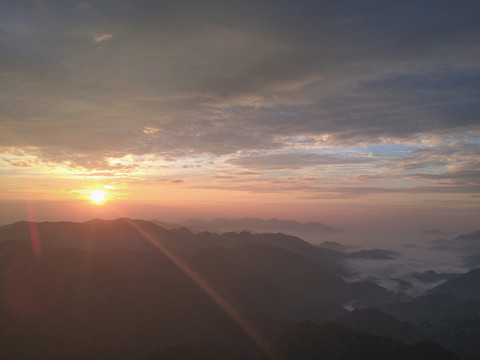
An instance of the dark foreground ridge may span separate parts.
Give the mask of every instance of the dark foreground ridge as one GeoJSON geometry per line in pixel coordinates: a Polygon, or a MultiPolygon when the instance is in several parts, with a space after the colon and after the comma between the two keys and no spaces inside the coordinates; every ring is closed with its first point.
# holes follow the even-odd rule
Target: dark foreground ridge
{"type": "Polygon", "coordinates": [[[383,337],[375,336],[353,330],[345,326],[337,324],[330,324],[318,325],[311,322],[303,322],[294,326],[279,338],[276,345],[286,360],[313,360],[317,359],[328,360],[362,360],[379,359],[402,360],[423,360],[427,359],[448,360],[461,360],[457,355],[433,342],[427,341],[418,342],[412,345],[405,345],[397,341],[383,337]]]}
{"type": "MultiPolygon", "coordinates": [[[[94,220],[84,223],[38,223],[36,231],[43,245],[43,254],[34,256],[30,240],[30,224],[22,222],[0,227],[0,358],[8,359],[264,359],[264,349],[252,333],[260,334],[269,346],[267,353],[274,350],[286,359],[302,359],[318,352],[337,356],[342,347],[349,354],[387,354],[389,347],[403,359],[442,359],[459,359],[440,345],[419,340],[436,339],[451,350],[460,348],[464,360],[476,359],[475,342],[468,338],[460,345],[451,336],[446,339],[435,335],[436,328],[446,334],[450,328],[463,329],[471,336],[476,336],[477,303],[475,299],[457,299],[453,294],[431,295],[426,297],[449,297],[441,303],[447,306],[469,303],[462,314],[469,316],[470,322],[464,322],[462,317],[450,326],[446,318],[442,328],[432,326],[428,331],[417,324],[399,325],[394,314],[411,314],[432,302],[415,299],[401,303],[398,296],[371,282],[346,283],[335,270],[340,258],[336,251],[301,253],[316,248],[298,238],[280,234],[227,233],[222,235],[209,233],[193,234],[187,229],[167,230],[149,222],[139,220],[119,219],[114,221],[94,220]],[[377,312],[357,314],[346,312],[345,304],[382,308],[388,315],[377,312]],[[330,322],[339,318],[358,330],[339,325],[315,325],[330,322]],[[396,340],[376,337],[374,332],[382,326],[388,336],[396,340]],[[361,328],[357,325],[362,316],[373,323],[361,328]],[[145,239],[146,234],[160,243],[160,248],[145,239]],[[297,353],[299,340],[304,353],[297,353]],[[324,348],[325,343],[340,346],[324,348]],[[347,319],[350,314],[358,320],[347,319]]],[[[434,308],[428,308],[426,321],[438,318],[434,308]]],[[[450,308],[452,316],[457,316],[457,307],[450,308]]]]}

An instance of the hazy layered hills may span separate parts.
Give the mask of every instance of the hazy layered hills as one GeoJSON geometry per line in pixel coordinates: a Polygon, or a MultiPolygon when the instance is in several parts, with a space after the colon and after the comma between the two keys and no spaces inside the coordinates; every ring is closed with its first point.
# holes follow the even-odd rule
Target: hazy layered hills
{"type": "Polygon", "coordinates": [[[431,243],[433,245],[433,249],[440,251],[445,251],[458,253],[470,257],[470,261],[475,261],[480,255],[480,231],[476,231],[474,232],[460,235],[452,239],[447,240],[441,239],[432,240],[431,243]]]}
{"type": "Polygon", "coordinates": [[[455,277],[427,292],[427,295],[421,296],[405,301],[397,301],[377,306],[385,315],[375,315],[386,319],[375,321],[365,321],[365,316],[361,316],[361,312],[356,311],[346,314],[339,318],[340,322],[365,332],[375,334],[383,332],[386,336],[402,341],[414,339],[427,339],[437,341],[466,360],[477,360],[480,355],[480,300],[478,296],[480,285],[479,270],[475,269],[467,273],[455,277]],[[403,322],[395,324],[391,317],[403,322]],[[406,327],[404,322],[411,324],[406,327]]]}
{"type": "Polygon", "coordinates": [[[476,298],[480,284],[478,277],[479,271],[478,269],[456,277],[434,288],[426,295],[404,301],[397,301],[377,307],[382,311],[371,309],[359,309],[341,315],[333,321],[349,326],[354,329],[374,335],[385,336],[409,344],[422,340],[431,340],[439,343],[459,355],[466,360],[477,360],[480,355],[480,301],[476,298]]]}
{"type": "Polygon", "coordinates": [[[263,356],[261,347],[251,336],[259,333],[272,348],[277,348],[286,358],[307,359],[310,354],[324,353],[324,357],[348,359],[352,354],[383,354],[389,346],[404,359],[431,358],[457,359],[451,353],[432,343],[413,344],[418,340],[433,339],[463,355],[464,359],[474,359],[477,352],[475,338],[478,329],[479,301],[465,297],[475,289],[476,271],[460,276],[434,289],[436,293],[404,301],[402,295],[392,293],[372,282],[344,282],[338,267],[348,256],[344,253],[316,247],[296,237],[282,234],[225,233],[221,234],[204,232],[196,234],[185,228],[166,229],[148,221],[125,219],[108,221],[95,219],[84,223],[58,222],[29,223],[22,222],[0,227],[0,349],[0,359],[111,359],[257,359],[263,356]],[[294,325],[303,321],[323,323],[333,320],[348,325],[356,331],[337,325],[294,325]],[[32,239],[40,241],[43,251],[40,257],[32,253],[32,239]],[[314,339],[321,333],[335,346],[324,343],[304,343],[314,339]],[[344,357],[338,355],[345,341],[352,343],[344,357]],[[356,308],[375,307],[379,310],[346,311],[346,305],[356,308]],[[297,341],[308,350],[299,355],[297,341]],[[389,336],[391,340],[371,335],[389,336]],[[297,334],[308,334],[296,340],[297,334]]]}
{"type": "MultiPolygon", "coordinates": [[[[239,246],[230,248],[212,247],[189,253],[182,250],[169,250],[167,255],[155,248],[145,251],[123,250],[112,250],[101,252],[91,252],[70,248],[59,248],[53,249],[37,259],[30,257],[33,262],[49,269],[53,272],[81,261],[91,264],[98,264],[99,269],[120,275],[133,276],[161,275],[177,280],[183,274],[175,262],[170,261],[172,256],[223,294],[232,302],[259,318],[280,319],[284,321],[295,321],[303,319],[323,321],[344,312],[343,304],[354,302],[371,305],[395,300],[398,296],[371,282],[347,283],[319,263],[281,248],[258,244],[244,244],[239,246]],[[72,258],[63,264],[60,259],[72,258]],[[56,265],[49,265],[55,261],[56,265]]],[[[30,245],[25,242],[4,241],[0,243],[0,254],[5,254],[3,260],[8,261],[15,253],[30,253],[30,245]]],[[[88,266],[80,264],[76,268],[88,268],[88,266]]]]}
{"type": "MultiPolygon", "coordinates": [[[[183,272],[158,250],[143,251],[117,250],[93,253],[75,249],[56,249],[38,258],[33,257],[27,244],[8,241],[0,244],[2,293],[0,317],[0,334],[1,358],[32,359],[111,359],[258,359],[261,350],[224,311],[183,272]]],[[[308,354],[322,352],[325,359],[349,358],[355,354],[363,354],[369,358],[375,353],[386,359],[390,353],[403,355],[398,359],[417,359],[416,349],[420,346],[424,358],[447,359],[458,359],[436,344],[406,346],[392,340],[370,336],[360,332],[334,326],[314,326],[310,335],[299,325],[288,331],[290,325],[302,319],[314,319],[320,322],[345,311],[334,302],[335,298],[345,296],[346,286],[340,279],[322,271],[316,263],[282,249],[259,245],[246,245],[232,249],[205,249],[193,254],[179,252],[175,254],[190,269],[200,276],[241,314],[287,359],[311,359],[308,354]],[[343,354],[344,344],[348,344],[348,352],[343,354]],[[321,334],[322,342],[316,341],[321,334]]]]}
{"type": "Polygon", "coordinates": [[[456,277],[444,283],[439,285],[432,289],[427,292],[430,294],[440,294],[444,293],[451,294],[460,299],[465,300],[470,298],[480,300],[480,269],[473,269],[467,273],[456,277]]]}
{"type": "MultiPolygon", "coordinates": [[[[185,241],[180,249],[159,250],[143,238],[147,230],[165,244],[172,244],[183,236],[193,236],[184,229],[174,231],[175,237],[168,231],[148,222],[121,220],[107,222],[96,220],[81,224],[69,223],[40,223],[32,230],[32,224],[18,223],[0,228],[0,274],[2,292],[0,318],[0,344],[3,358],[32,359],[142,358],[169,348],[172,343],[186,343],[215,350],[215,359],[253,359],[261,350],[225,311],[225,304],[267,339],[273,339],[289,326],[301,320],[326,321],[345,312],[342,304],[355,301],[371,304],[394,300],[397,296],[372,283],[348,284],[320,263],[281,247],[254,243],[241,243],[247,239],[261,236],[246,233],[233,235],[224,239],[244,239],[227,247],[204,247],[196,251],[185,251],[185,241]],[[33,256],[30,240],[30,233],[36,234],[47,250],[40,256],[33,256]],[[123,248],[113,249],[115,244],[123,248]]],[[[279,238],[281,244],[281,234],[274,234],[267,242],[279,238]]],[[[201,240],[210,239],[211,235],[199,234],[201,240]]],[[[221,235],[215,234],[213,240],[223,239],[221,235]]]]}
{"type": "Polygon", "coordinates": [[[195,232],[209,231],[210,232],[239,232],[243,231],[267,233],[273,232],[274,233],[280,232],[299,236],[306,235],[323,235],[336,233],[337,231],[329,226],[318,222],[312,222],[302,223],[292,220],[264,219],[244,217],[238,219],[216,218],[211,220],[193,219],[188,219],[177,224],[173,224],[152,220],[160,225],[169,228],[183,226],[188,228],[195,232]]]}
{"type": "Polygon", "coordinates": [[[334,322],[345,325],[355,330],[378,336],[386,337],[397,340],[405,344],[413,344],[420,341],[427,340],[434,341],[442,345],[456,354],[460,355],[462,359],[469,360],[477,360],[480,353],[480,317],[476,317],[471,315],[467,317],[458,317],[431,318],[426,321],[424,316],[422,321],[415,324],[400,321],[396,318],[381,311],[373,309],[358,309],[342,315],[335,319],[334,322]]]}
{"type": "Polygon", "coordinates": [[[157,246],[183,250],[191,252],[210,247],[232,247],[250,243],[282,247],[288,250],[305,256],[321,263],[325,266],[336,267],[339,261],[347,256],[343,253],[327,249],[318,248],[299,238],[281,233],[252,234],[248,232],[235,233],[231,232],[222,234],[205,232],[195,234],[186,228],[175,228],[168,230],[149,221],[120,218],[115,220],[106,220],[94,219],[83,223],[67,222],[47,222],[31,223],[24,221],[0,227],[0,240],[31,241],[32,234],[37,234],[43,249],[47,250],[58,247],[68,247],[92,251],[102,251],[114,249],[147,250],[157,246]]]}
{"type": "MultiPolygon", "coordinates": [[[[153,222],[135,219],[120,218],[115,220],[108,220],[94,219],[83,223],[69,222],[43,222],[35,223],[23,221],[0,227],[0,240],[31,241],[32,236],[38,236],[42,249],[46,251],[58,247],[68,247],[92,251],[102,251],[114,249],[147,250],[157,246],[183,250],[191,252],[210,247],[224,247],[229,248],[250,243],[281,247],[314,260],[342,272],[338,265],[343,259],[352,258],[387,260],[399,256],[398,253],[379,249],[365,250],[349,253],[313,245],[297,237],[278,232],[255,234],[245,231],[220,233],[203,231],[196,234],[185,227],[167,229],[153,222]]],[[[282,221],[288,223],[297,223],[293,221],[282,221]]],[[[261,220],[245,218],[251,220],[261,220]]]]}

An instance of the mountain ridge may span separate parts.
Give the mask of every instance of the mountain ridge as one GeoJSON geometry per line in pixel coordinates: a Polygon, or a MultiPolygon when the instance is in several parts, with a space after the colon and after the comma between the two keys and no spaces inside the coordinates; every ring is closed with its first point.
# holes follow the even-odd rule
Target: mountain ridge
{"type": "Polygon", "coordinates": [[[252,234],[244,231],[239,233],[227,232],[222,234],[203,232],[195,234],[187,228],[175,228],[168,230],[152,222],[138,219],[120,218],[113,220],[92,219],[82,223],[72,222],[41,222],[35,223],[22,221],[0,227],[0,240],[30,241],[32,229],[29,227],[33,224],[45,251],[57,247],[70,247],[94,251],[104,251],[114,249],[147,250],[160,246],[192,252],[209,247],[231,247],[249,243],[255,243],[282,247],[292,252],[297,253],[341,271],[338,264],[347,255],[337,251],[319,248],[295,236],[278,233],[252,234]]]}

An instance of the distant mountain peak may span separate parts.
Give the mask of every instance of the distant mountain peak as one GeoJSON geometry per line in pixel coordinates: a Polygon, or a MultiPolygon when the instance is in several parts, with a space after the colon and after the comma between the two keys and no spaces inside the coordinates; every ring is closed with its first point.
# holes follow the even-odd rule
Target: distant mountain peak
{"type": "Polygon", "coordinates": [[[480,269],[477,268],[470,271],[445,282],[428,291],[427,294],[449,294],[453,295],[458,298],[464,300],[471,298],[475,299],[480,300],[480,269]]]}
{"type": "Polygon", "coordinates": [[[303,223],[293,220],[282,220],[275,218],[266,219],[247,217],[230,219],[223,217],[218,217],[213,219],[207,220],[197,219],[191,218],[179,223],[179,225],[187,227],[195,232],[207,231],[214,232],[237,232],[248,231],[251,233],[281,233],[288,234],[310,239],[313,242],[318,242],[320,236],[322,236],[336,233],[338,231],[329,226],[318,222],[309,222],[303,223]]]}

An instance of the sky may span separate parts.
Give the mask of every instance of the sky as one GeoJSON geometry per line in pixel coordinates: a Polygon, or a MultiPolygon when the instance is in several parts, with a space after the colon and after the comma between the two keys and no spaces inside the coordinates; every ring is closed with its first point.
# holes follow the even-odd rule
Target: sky
{"type": "Polygon", "coordinates": [[[95,217],[113,218],[121,216],[167,220],[195,217],[259,217],[319,221],[338,228],[372,227],[426,229],[463,232],[476,230],[480,216],[480,1],[342,1],[135,1],[123,0],[83,1],[1,0],[0,5],[0,224],[26,219],[43,220],[85,220],[95,217]],[[104,190],[105,201],[94,205],[89,197],[93,190],[104,190]]]}

